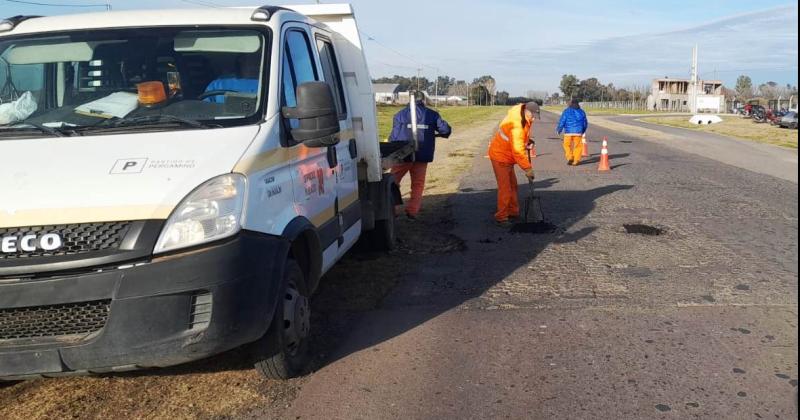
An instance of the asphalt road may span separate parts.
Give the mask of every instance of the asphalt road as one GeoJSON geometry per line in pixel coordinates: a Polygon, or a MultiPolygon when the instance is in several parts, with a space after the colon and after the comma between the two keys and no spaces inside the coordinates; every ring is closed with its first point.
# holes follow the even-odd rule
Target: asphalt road
{"type": "Polygon", "coordinates": [[[670,142],[661,142],[667,146],[755,172],[798,183],[798,151],[777,147],[772,145],[753,142],[710,133],[706,133],[638,121],[639,116],[617,116],[608,118],[613,121],[646,128],[672,135],[670,142]]]}
{"type": "Polygon", "coordinates": [[[553,116],[546,113],[537,126],[536,186],[549,220],[560,228],[555,234],[512,234],[491,224],[496,189],[488,160],[481,153],[461,181],[459,192],[446,197],[452,217],[450,234],[464,241],[460,251],[425,255],[408,268],[399,284],[376,309],[364,312],[342,332],[341,343],[321,369],[307,378],[283,417],[295,419],[348,419],[511,418],[515,419],[792,418],[797,418],[797,339],[798,189],[794,183],[640,139],[598,129],[589,129],[591,157],[580,167],[566,167],[553,127],[553,116]],[[612,172],[596,172],[600,137],[609,136],[612,172]],[[624,224],[648,224],[664,230],[660,237],[625,233],[624,224]]]}

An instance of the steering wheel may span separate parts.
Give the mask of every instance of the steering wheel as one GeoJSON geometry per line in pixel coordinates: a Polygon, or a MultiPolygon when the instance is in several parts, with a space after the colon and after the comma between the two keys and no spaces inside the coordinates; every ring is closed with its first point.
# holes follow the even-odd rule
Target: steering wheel
{"type": "Polygon", "coordinates": [[[205,92],[197,96],[200,101],[213,96],[220,96],[230,92],[233,93],[239,92],[235,90],[213,90],[211,91],[205,92]]]}

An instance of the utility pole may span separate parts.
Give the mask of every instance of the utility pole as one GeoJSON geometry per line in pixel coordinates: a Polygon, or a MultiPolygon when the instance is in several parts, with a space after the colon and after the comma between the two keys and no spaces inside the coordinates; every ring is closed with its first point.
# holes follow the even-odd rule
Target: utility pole
{"type": "Polygon", "coordinates": [[[417,68],[417,89],[418,93],[420,89],[420,75],[422,70],[421,68],[417,68]]]}
{"type": "Polygon", "coordinates": [[[694,114],[697,113],[697,107],[698,85],[698,48],[697,43],[692,52],[691,82],[692,86],[692,95],[690,95],[690,112],[694,114]]]}
{"type": "Polygon", "coordinates": [[[434,90],[435,88],[434,97],[434,107],[438,107],[438,97],[439,93],[438,89],[439,79],[439,73],[438,69],[435,70],[437,70],[436,74],[435,85],[434,90]]]}

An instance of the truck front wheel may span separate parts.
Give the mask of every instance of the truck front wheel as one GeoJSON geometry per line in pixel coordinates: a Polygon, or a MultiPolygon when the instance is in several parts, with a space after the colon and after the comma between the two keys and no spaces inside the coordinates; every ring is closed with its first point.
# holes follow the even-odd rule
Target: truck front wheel
{"type": "Polygon", "coordinates": [[[310,315],[309,294],[306,287],[303,273],[299,265],[295,260],[290,258],[287,261],[282,280],[283,284],[277,308],[268,331],[255,345],[256,359],[255,367],[261,374],[270,379],[287,379],[297,376],[302,373],[308,360],[308,337],[310,329],[310,315]]]}

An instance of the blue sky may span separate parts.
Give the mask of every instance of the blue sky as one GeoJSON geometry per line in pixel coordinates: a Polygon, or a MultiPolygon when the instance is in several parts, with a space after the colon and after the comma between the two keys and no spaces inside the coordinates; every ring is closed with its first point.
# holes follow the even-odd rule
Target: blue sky
{"type": "MultiPolygon", "coordinates": [[[[688,77],[692,47],[696,42],[700,48],[699,66],[702,78],[720,78],[731,88],[739,74],[749,74],[756,84],[771,80],[797,85],[798,41],[798,4],[775,0],[743,1],[738,0],[668,1],[623,0],[554,2],[550,1],[472,0],[451,1],[417,0],[394,1],[372,0],[351,0],[364,33],[369,34],[375,41],[365,40],[365,47],[373,77],[397,74],[413,75],[417,67],[424,66],[423,74],[432,78],[437,73],[435,69],[459,79],[471,79],[489,73],[496,78],[499,87],[517,95],[529,90],[556,91],[561,74],[571,73],[583,78],[593,76],[621,87],[646,84],[654,77],[688,77]]],[[[233,0],[111,0],[114,10],[150,8],[202,7],[190,2],[240,6],[261,2],[233,0]]],[[[33,6],[0,0],[0,15],[77,13],[87,8],[33,6]]],[[[30,0],[36,2],[63,4],[104,4],[105,0],[30,0]]],[[[313,2],[288,0],[285,4],[313,2]]]]}

